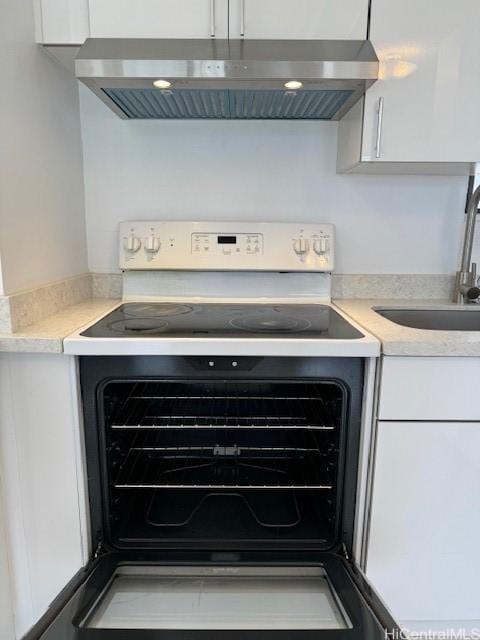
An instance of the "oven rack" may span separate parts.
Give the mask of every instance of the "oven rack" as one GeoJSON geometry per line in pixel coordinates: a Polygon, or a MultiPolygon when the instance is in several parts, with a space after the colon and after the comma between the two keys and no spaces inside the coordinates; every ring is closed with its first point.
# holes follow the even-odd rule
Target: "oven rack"
{"type": "Polygon", "coordinates": [[[335,414],[336,404],[327,402],[321,398],[308,395],[296,397],[260,395],[224,394],[207,394],[203,396],[190,394],[141,395],[137,393],[129,396],[123,403],[120,410],[114,411],[110,418],[110,427],[117,430],[124,429],[173,429],[178,428],[203,429],[226,429],[237,428],[260,429],[296,429],[335,430],[338,423],[335,414]]]}
{"type": "Polygon", "coordinates": [[[164,424],[157,423],[153,424],[123,424],[125,425],[112,424],[111,429],[119,431],[124,430],[170,430],[230,430],[234,429],[253,430],[300,430],[323,431],[335,431],[335,427],[326,425],[300,425],[296,424],[290,425],[281,422],[277,424],[270,422],[263,424],[245,424],[241,425],[232,421],[230,424],[216,424],[210,423],[200,424],[196,422],[189,424],[184,423],[176,425],[168,423],[164,424]]]}
{"type": "Polygon", "coordinates": [[[130,449],[125,459],[120,465],[113,484],[116,489],[172,489],[239,490],[292,489],[333,490],[333,484],[329,476],[328,464],[318,450],[290,447],[277,448],[269,447],[255,447],[245,450],[235,446],[217,447],[210,448],[204,447],[202,453],[197,450],[167,451],[140,447],[130,449]]]}
{"type": "Polygon", "coordinates": [[[201,452],[208,454],[208,459],[213,455],[228,455],[228,449],[231,450],[230,455],[239,455],[244,452],[261,454],[294,453],[307,453],[312,451],[308,448],[294,447],[256,447],[246,446],[237,447],[236,445],[232,446],[222,446],[217,445],[213,446],[182,446],[160,447],[155,446],[131,447],[130,452],[147,451],[163,452],[170,454],[169,457],[188,458],[188,453],[194,453],[197,458],[201,452]],[[175,456],[172,454],[178,454],[175,456]]]}
{"type": "Polygon", "coordinates": [[[135,489],[158,490],[162,489],[209,490],[235,490],[239,491],[256,490],[283,490],[312,490],[317,491],[332,490],[333,486],[328,484],[318,485],[302,485],[298,484],[294,485],[283,484],[279,485],[245,485],[237,484],[233,485],[229,484],[163,484],[122,484],[113,486],[117,489],[135,489]]]}
{"type": "Polygon", "coordinates": [[[264,428],[260,430],[238,429],[227,430],[205,429],[194,431],[187,429],[164,430],[166,429],[112,431],[112,437],[108,448],[113,469],[125,468],[134,463],[133,458],[141,452],[152,454],[163,460],[184,459],[196,459],[217,460],[221,458],[251,458],[280,460],[284,463],[291,459],[295,460],[302,456],[307,460],[313,456],[321,460],[323,466],[331,464],[332,456],[336,456],[337,446],[335,434],[321,434],[315,431],[303,430],[294,430],[272,431],[264,428]]]}
{"type": "Polygon", "coordinates": [[[285,458],[287,452],[293,455],[304,455],[313,452],[316,456],[327,457],[336,450],[336,434],[322,434],[308,430],[274,431],[264,428],[256,430],[237,428],[227,430],[201,429],[194,431],[177,428],[173,430],[159,428],[152,430],[135,430],[113,431],[108,449],[113,460],[120,461],[124,466],[126,456],[139,451],[162,452],[171,456],[176,454],[189,455],[227,455],[230,449],[232,455],[245,455],[248,451],[262,456],[282,454],[285,458]]]}

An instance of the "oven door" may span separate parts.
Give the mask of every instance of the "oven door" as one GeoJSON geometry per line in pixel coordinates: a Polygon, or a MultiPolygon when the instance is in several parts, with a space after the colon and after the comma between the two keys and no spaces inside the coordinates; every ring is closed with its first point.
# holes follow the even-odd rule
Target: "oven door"
{"type": "Polygon", "coordinates": [[[394,622],[360,572],[351,564],[336,554],[304,552],[288,552],[288,557],[278,553],[185,553],[172,551],[163,553],[110,553],[98,558],[82,583],[66,601],[57,603],[56,608],[31,631],[26,640],[262,640],[309,640],[315,638],[326,640],[382,640],[399,631],[394,622]]]}

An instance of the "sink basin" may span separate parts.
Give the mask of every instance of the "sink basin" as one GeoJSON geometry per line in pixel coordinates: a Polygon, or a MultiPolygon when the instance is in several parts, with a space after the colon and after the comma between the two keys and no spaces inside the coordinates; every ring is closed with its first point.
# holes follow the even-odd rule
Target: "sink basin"
{"type": "Polygon", "coordinates": [[[389,320],[397,324],[408,327],[418,329],[452,331],[480,331],[480,306],[472,308],[435,310],[431,309],[375,309],[376,313],[389,320]]]}

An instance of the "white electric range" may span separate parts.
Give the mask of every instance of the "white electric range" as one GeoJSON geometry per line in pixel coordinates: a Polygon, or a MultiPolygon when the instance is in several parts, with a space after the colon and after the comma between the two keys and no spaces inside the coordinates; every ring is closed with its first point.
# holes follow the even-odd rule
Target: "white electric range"
{"type": "Polygon", "coordinates": [[[84,422],[85,476],[88,480],[91,549],[96,550],[75,588],[51,610],[34,640],[116,639],[134,636],[140,640],[202,639],[223,640],[280,638],[294,640],[338,638],[380,640],[400,632],[362,572],[367,539],[375,375],[379,343],[343,315],[331,302],[331,273],[334,267],[334,228],[325,224],[132,222],[120,225],[120,266],[124,271],[124,299],[111,312],[67,338],[64,350],[77,355],[84,422]]]}
{"type": "Polygon", "coordinates": [[[380,353],[380,344],[331,303],[331,276],[335,261],[335,233],[333,225],[316,223],[200,222],[135,222],[121,223],[119,243],[120,268],[124,271],[124,294],[122,302],[108,314],[81,328],[64,341],[65,353],[81,355],[221,355],[375,357],[380,353]]]}

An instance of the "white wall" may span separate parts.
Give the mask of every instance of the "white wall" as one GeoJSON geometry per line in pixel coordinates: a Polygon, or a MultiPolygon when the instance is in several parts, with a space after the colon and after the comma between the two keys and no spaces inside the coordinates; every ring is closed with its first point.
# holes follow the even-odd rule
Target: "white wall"
{"type": "Polygon", "coordinates": [[[466,178],[398,176],[354,176],[336,175],[336,125],[331,123],[279,122],[138,122],[120,120],[82,85],[80,93],[85,166],[86,201],[89,265],[92,271],[107,272],[117,270],[117,223],[127,219],[198,219],[319,220],[336,223],[338,230],[338,273],[448,273],[456,271],[466,189],[466,178]]]}
{"type": "Polygon", "coordinates": [[[82,159],[77,84],[70,74],[50,58],[34,44],[33,2],[29,1],[0,0],[0,74],[2,81],[0,104],[0,247],[3,285],[0,280],[0,292],[9,293],[19,289],[85,272],[87,268],[83,189],[82,159]]]}

